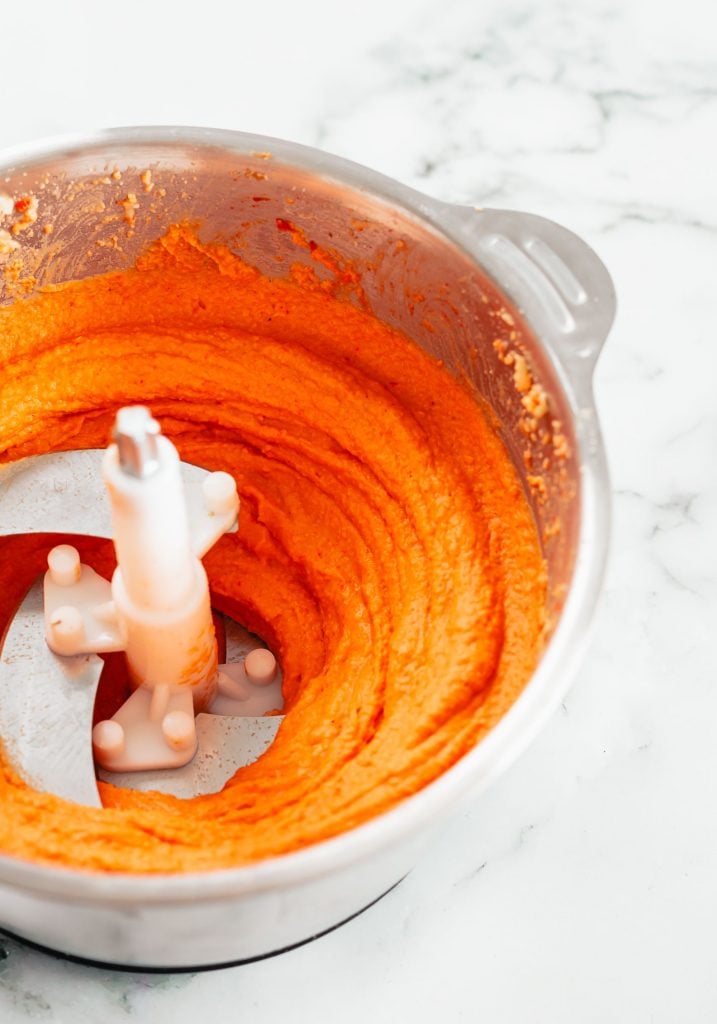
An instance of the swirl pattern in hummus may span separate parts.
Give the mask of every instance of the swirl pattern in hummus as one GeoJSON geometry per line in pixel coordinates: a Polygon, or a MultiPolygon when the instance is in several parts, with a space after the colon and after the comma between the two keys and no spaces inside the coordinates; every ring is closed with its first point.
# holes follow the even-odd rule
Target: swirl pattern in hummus
{"type": "MultiPolygon", "coordinates": [[[[220,793],[188,801],[101,785],[103,810],[79,807],[27,787],[0,759],[0,852],[37,861],[104,871],[173,872],[235,866],[299,848],[345,831],[387,810],[434,779],[472,748],[515,700],[535,666],[544,618],[545,580],[536,531],[513,466],[470,392],[406,338],[321,288],[265,278],[220,246],[202,246],[186,228],[175,228],[145,253],[135,269],[65,285],[0,310],[0,460],[5,461],[53,448],[104,447],[113,410],[124,403],[148,403],[186,459],[211,469],[229,470],[238,481],[242,505],[240,532],[224,538],[206,560],[215,604],[267,639],[283,664],[287,715],[274,744],[258,762],[239,771],[220,793]]],[[[27,536],[0,540],[0,631],[43,566],[50,539],[27,536]]],[[[103,572],[112,571],[111,544],[89,539],[80,545],[84,557],[103,572]]]]}

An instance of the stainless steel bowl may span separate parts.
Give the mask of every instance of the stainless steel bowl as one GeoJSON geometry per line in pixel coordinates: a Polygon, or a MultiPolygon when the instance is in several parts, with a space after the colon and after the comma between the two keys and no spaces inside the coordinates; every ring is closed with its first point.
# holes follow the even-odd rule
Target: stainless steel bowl
{"type": "MultiPolygon", "coordinates": [[[[268,275],[283,275],[295,260],[311,261],[311,253],[295,246],[288,232],[277,231],[277,219],[287,218],[308,237],[360,270],[365,297],[376,316],[406,333],[476,390],[489,407],[523,482],[541,535],[549,574],[550,641],[523,694],[489,736],[437,780],[386,814],[331,840],[251,866],[209,873],[160,876],[104,875],[43,866],[0,856],[0,927],[63,953],[114,964],[171,969],[241,961],[290,947],[335,926],[375,900],[410,869],[441,818],[488,785],[519,755],[560,703],[583,652],[602,579],[608,543],[609,491],[605,459],[592,393],[593,368],[614,316],[614,289],[604,266],[584,241],[554,223],[532,215],[459,206],[438,201],[355,164],[296,144],[234,132],[191,128],[133,128],[37,144],[0,155],[0,191],[40,196],[40,221],[22,235],[20,276],[32,274],[44,285],[129,266],[146,243],[179,219],[199,221],[203,238],[223,240],[268,275]],[[539,465],[546,456],[544,439],[526,440],[524,407],[512,373],[496,353],[496,339],[523,353],[550,400],[550,417],[560,422],[571,455],[548,458],[543,495],[529,484],[522,454],[528,442],[539,465]],[[115,248],[116,223],[106,217],[131,190],[150,215],[138,216],[115,248]],[[154,188],[145,205],[139,175],[149,168],[154,188]],[[52,223],[52,234],[42,233],[40,223],[52,223]]],[[[12,287],[0,285],[0,302],[12,301],[12,287]]]]}

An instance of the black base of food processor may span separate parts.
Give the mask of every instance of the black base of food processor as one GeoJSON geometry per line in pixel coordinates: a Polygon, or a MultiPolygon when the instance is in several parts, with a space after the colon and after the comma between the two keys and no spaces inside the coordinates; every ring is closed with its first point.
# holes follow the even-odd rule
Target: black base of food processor
{"type": "MultiPolygon", "coordinates": [[[[322,938],[352,921],[367,911],[400,885],[404,878],[401,878],[382,894],[358,911],[334,925],[318,933],[285,947],[253,957],[206,965],[178,967],[163,967],[136,965],[121,965],[82,957],[62,952],[39,944],[1,928],[0,935],[10,939],[27,948],[47,955],[57,959],[93,968],[129,973],[148,974],[175,974],[196,973],[220,970],[250,964],[282,955],[322,938]]],[[[0,947],[0,959],[3,951],[0,947]]]]}

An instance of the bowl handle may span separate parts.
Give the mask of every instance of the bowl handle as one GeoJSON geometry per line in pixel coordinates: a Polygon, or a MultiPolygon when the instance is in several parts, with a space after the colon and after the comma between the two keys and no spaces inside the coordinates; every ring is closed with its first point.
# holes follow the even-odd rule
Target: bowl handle
{"type": "Polygon", "coordinates": [[[481,264],[514,301],[541,338],[548,342],[573,383],[590,382],[594,366],[614,319],[616,306],[615,290],[607,269],[592,249],[579,237],[562,226],[536,215],[508,210],[463,208],[470,209],[471,217],[462,219],[466,239],[481,264]]]}

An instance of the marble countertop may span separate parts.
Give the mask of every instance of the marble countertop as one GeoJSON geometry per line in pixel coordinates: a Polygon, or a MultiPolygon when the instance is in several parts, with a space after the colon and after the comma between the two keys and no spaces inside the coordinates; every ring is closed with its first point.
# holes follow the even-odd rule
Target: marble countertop
{"type": "Polygon", "coordinates": [[[487,793],[447,826],[411,875],[373,909],[327,937],[279,958],[215,973],[172,976],[131,975],[70,965],[0,938],[0,1019],[3,1023],[165,1021],[334,1022],[472,1021],[565,1024],[696,1022],[717,1020],[713,932],[717,909],[717,661],[710,645],[717,630],[716,300],[717,232],[717,14],[710,0],[657,3],[639,0],[365,0],[360,6],[317,0],[309,4],[145,3],[37,2],[2,6],[3,61],[0,147],[44,135],[108,124],[194,122],[287,137],[348,156],[444,199],[529,210],[560,221],[586,237],[607,263],[616,281],[620,313],[595,378],[614,486],[614,540],[604,599],[589,654],[564,705],[532,747],[487,793]]]}

